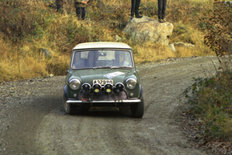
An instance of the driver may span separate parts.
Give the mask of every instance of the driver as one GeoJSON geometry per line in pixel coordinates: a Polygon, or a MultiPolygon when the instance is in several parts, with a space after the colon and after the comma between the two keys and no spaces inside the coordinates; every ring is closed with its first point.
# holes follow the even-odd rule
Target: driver
{"type": "Polygon", "coordinates": [[[98,59],[99,53],[98,51],[89,51],[88,56],[88,66],[91,67],[96,67],[96,63],[98,59]]]}
{"type": "Polygon", "coordinates": [[[127,59],[126,58],[126,54],[124,52],[120,52],[119,55],[119,66],[123,66],[130,67],[131,65],[127,59]]]}

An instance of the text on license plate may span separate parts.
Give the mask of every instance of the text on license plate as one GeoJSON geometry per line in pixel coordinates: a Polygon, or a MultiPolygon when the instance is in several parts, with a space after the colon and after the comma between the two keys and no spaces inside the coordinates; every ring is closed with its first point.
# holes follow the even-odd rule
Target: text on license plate
{"type": "Polygon", "coordinates": [[[103,85],[108,84],[108,83],[113,85],[113,80],[111,79],[99,79],[97,80],[93,80],[93,85],[96,84],[98,84],[103,85]]]}

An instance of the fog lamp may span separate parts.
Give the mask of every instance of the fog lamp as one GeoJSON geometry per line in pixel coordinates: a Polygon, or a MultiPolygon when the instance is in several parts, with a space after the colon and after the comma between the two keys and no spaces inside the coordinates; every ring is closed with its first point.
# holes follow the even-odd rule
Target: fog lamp
{"type": "Polygon", "coordinates": [[[124,87],[124,84],[120,82],[119,82],[115,84],[114,91],[116,93],[120,93],[118,92],[123,91],[124,87]]]}
{"type": "Polygon", "coordinates": [[[88,83],[84,83],[82,86],[82,89],[88,92],[89,90],[90,92],[91,87],[92,86],[88,83]]]}
{"type": "Polygon", "coordinates": [[[100,91],[100,89],[96,88],[94,90],[95,93],[99,93],[100,91]]]}
{"type": "Polygon", "coordinates": [[[107,94],[108,93],[111,93],[112,91],[112,90],[108,88],[109,89],[106,89],[107,94]]]}
{"type": "Polygon", "coordinates": [[[112,92],[113,85],[108,83],[109,84],[105,84],[104,89],[105,87],[105,92],[108,94],[112,92]]]}
{"type": "Polygon", "coordinates": [[[100,84],[95,84],[94,83],[93,88],[94,93],[98,94],[99,92],[100,94],[101,86],[100,84]]]}

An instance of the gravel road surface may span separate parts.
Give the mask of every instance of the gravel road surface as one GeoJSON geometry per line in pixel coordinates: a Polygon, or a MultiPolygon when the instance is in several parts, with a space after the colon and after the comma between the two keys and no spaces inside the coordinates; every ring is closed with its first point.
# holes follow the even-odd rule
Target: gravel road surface
{"type": "Polygon", "coordinates": [[[117,108],[93,108],[87,113],[80,115],[66,115],[63,110],[62,103],[62,97],[64,81],[65,77],[61,76],[56,77],[13,82],[0,83],[0,155],[27,154],[55,155],[74,154],[92,154],[107,155],[111,154],[118,155],[150,155],[198,155],[211,154],[207,151],[195,147],[193,142],[189,141],[187,137],[182,130],[177,118],[179,117],[179,107],[183,106],[183,101],[182,92],[193,83],[193,77],[203,77],[213,75],[215,71],[213,63],[217,60],[212,57],[198,57],[194,58],[185,58],[179,59],[140,65],[138,67],[144,91],[145,109],[145,113],[143,119],[136,119],[131,117],[129,112],[120,113],[117,108]]]}

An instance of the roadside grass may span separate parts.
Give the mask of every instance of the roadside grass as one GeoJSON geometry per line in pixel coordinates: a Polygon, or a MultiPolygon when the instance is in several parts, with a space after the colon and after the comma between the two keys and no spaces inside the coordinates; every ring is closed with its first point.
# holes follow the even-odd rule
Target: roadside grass
{"type": "Polygon", "coordinates": [[[232,144],[232,71],[225,71],[223,72],[218,72],[215,77],[205,78],[201,78],[195,79],[194,84],[190,88],[186,90],[186,95],[189,100],[189,102],[192,106],[191,113],[197,117],[200,122],[198,128],[201,132],[202,136],[208,141],[214,140],[219,141],[223,140],[231,143],[232,144]],[[191,92],[191,96],[187,96],[188,92],[191,92]]]}
{"type": "MultiPolygon", "coordinates": [[[[51,4],[44,1],[8,0],[0,1],[0,13],[1,17],[0,22],[0,55],[1,53],[0,62],[0,81],[4,81],[20,79],[46,76],[50,74],[59,75],[64,75],[69,63],[72,48],[78,43],[93,41],[119,41],[129,43],[135,51],[135,59],[136,63],[150,62],[173,57],[184,57],[193,56],[212,55],[212,51],[208,49],[204,42],[204,32],[200,23],[199,19],[210,7],[210,0],[201,1],[197,0],[188,0],[168,1],[167,12],[167,20],[174,24],[174,30],[173,35],[170,39],[170,43],[181,42],[194,44],[195,48],[176,47],[176,52],[171,51],[169,47],[164,47],[160,45],[156,44],[147,43],[143,45],[136,45],[131,40],[127,40],[122,31],[129,20],[131,0],[115,0],[109,1],[107,0],[95,1],[87,7],[86,21],[82,21],[78,20],[75,15],[75,10],[72,3],[68,1],[65,5],[65,10],[63,14],[57,13],[55,8],[48,6],[51,4]],[[41,49],[47,49],[53,57],[47,58],[41,53],[41,49]]],[[[148,16],[157,20],[157,0],[144,0],[141,4],[141,11],[143,15],[148,16]]]]}
{"type": "Polygon", "coordinates": [[[4,60],[0,62],[0,72],[1,76],[0,77],[0,81],[11,81],[21,79],[26,79],[36,77],[42,77],[47,76],[48,73],[47,72],[45,66],[46,68],[46,63],[44,62],[38,62],[34,57],[30,57],[28,56],[23,59],[24,58],[17,58],[17,56],[11,56],[13,57],[9,60],[4,60]]]}
{"type": "Polygon", "coordinates": [[[158,44],[147,43],[143,45],[138,45],[134,46],[134,48],[135,62],[137,63],[152,62],[165,59],[167,58],[171,58],[176,57],[176,55],[169,47],[158,44]]]}

